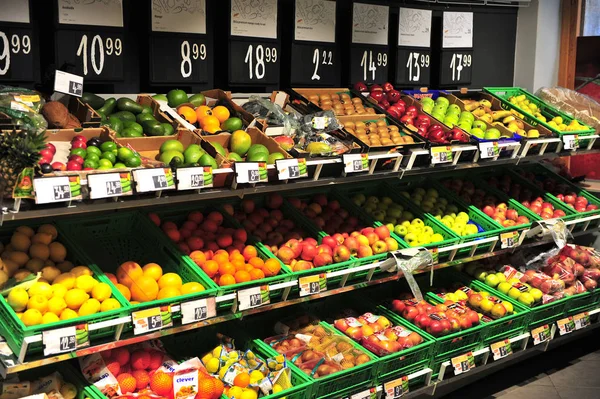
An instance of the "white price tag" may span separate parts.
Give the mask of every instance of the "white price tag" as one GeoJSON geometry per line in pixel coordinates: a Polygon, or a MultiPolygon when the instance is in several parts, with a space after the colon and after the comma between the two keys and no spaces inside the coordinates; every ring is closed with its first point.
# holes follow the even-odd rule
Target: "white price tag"
{"type": "Polygon", "coordinates": [[[217,316],[216,315],[216,301],[214,297],[202,299],[186,302],[181,303],[182,324],[187,324],[200,321],[217,316]]]}
{"type": "Polygon", "coordinates": [[[475,363],[474,358],[472,352],[465,353],[466,354],[455,357],[451,359],[451,363],[454,369],[454,375],[459,375],[463,373],[467,372],[473,368],[475,368],[475,363]]]}
{"type": "Polygon", "coordinates": [[[534,329],[531,331],[531,335],[534,341],[534,345],[538,345],[539,344],[547,341],[551,339],[551,334],[549,325],[544,325],[534,329]]]}
{"type": "Polygon", "coordinates": [[[499,151],[498,142],[481,142],[483,143],[479,143],[480,154],[480,158],[482,159],[493,158],[498,156],[499,155],[499,151]]]}
{"type": "Polygon", "coordinates": [[[453,155],[451,146],[439,146],[430,148],[431,160],[431,164],[450,163],[453,161],[453,155]]]}
{"type": "Polygon", "coordinates": [[[296,178],[308,177],[306,163],[305,159],[301,159],[292,159],[276,160],[275,162],[279,180],[298,179],[296,178]]]}
{"type": "Polygon", "coordinates": [[[235,162],[234,166],[236,174],[236,183],[254,183],[265,182],[268,180],[266,167],[266,163],[262,162],[235,162]]]}
{"type": "Polygon", "coordinates": [[[83,77],[65,72],[57,70],[56,69],[54,87],[54,91],[78,97],[81,97],[83,92],[83,77]]]}
{"type": "Polygon", "coordinates": [[[142,311],[132,312],[132,319],[134,327],[134,335],[137,335],[153,331],[156,331],[166,327],[172,326],[172,318],[170,306],[162,306],[164,307],[159,307],[141,310],[142,311]]]}
{"type": "Polygon", "coordinates": [[[575,329],[578,330],[587,327],[590,323],[589,315],[588,312],[584,312],[573,316],[573,320],[575,325],[575,329]]]}
{"type": "Polygon", "coordinates": [[[368,154],[344,154],[342,157],[344,165],[344,169],[345,173],[351,173],[367,171],[369,169],[368,154]]]}
{"type": "Polygon", "coordinates": [[[33,180],[33,185],[36,197],[36,203],[41,204],[63,202],[72,200],[70,185],[70,181],[68,176],[57,176],[59,177],[35,178],[33,180]]]}
{"type": "Polygon", "coordinates": [[[44,347],[44,356],[55,354],[65,353],[74,351],[81,347],[88,346],[89,342],[88,328],[87,324],[80,324],[82,325],[73,326],[42,332],[42,340],[44,347]]]}
{"type": "Polygon", "coordinates": [[[117,197],[123,194],[123,187],[121,183],[121,178],[119,173],[107,173],[105,174],[89,174],[87,178],[88,184],[90,191],[90,198],[93,199],[117,197]]]}
{"type": "Polygon", "coordinates": [[[208,187],[212,187],[212,167],[191,167],[189,168],[178,168],[176,173],[178,182],[177,187],[178,190],[197,190],[208,187]]]}
{"type": "Polygon", "coordinates": [[[239,306],[239,311],[258,307],[270,303],[269,290],[268,286],[261,286],[257,287],[254,287],[238,291],[237,294],[239,306]]]}
{"type": "Polygon", "coordinates": [[[500,341],[490,345],[490,349],[491,349],[493,355],[493,359],[496,360],[503,358],[513,353],[511,345],[510,340],[506,339],[502,341],[500,341]]]}
{"type": "Polygon", "coordinates": [[[400,378],[383,384],[383,390],[385,394],[385,399],[395,399],[399,398],[403,396],[409,392],[408,377],[404,376],[400,378]]]}
{"type": "Polygon", "coordinates": [[[579,142],[578,135],[563,135],[562,138],[564,144],[563,148],[566,150],[576,150],[579,146],[579,142]]]}
{"type": "Polygon", "coordinates": [[[303,277],[299,278],[298,282],[299,284],[299,296],[306,296],[316,294],[326,290],[326,274],[321,274],[319,275],[315,275],[303,277]]]}
{"type": "Polygon", "coordinates": [[[572,317],[566,317],[568,318],[561,319],[557,321],[557,326],[559,330],[559,334],[561,335],[565,335],[572,332],[576,330],[576,327],[572,317]]]}
{"type": "Polygon", "coordinates": [[[149,169],[142,169],[134,170],[133,172],[136,183],[136,188],[137,192],[149,192],[175,189],[172,171],[167,168],[151,168],[149,169]]]}

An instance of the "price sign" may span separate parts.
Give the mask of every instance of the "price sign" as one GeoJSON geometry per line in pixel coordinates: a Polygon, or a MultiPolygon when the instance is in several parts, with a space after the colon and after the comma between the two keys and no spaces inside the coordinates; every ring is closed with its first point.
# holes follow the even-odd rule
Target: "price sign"
{"type": "Polygon", "coordinates": [[[584,312],[573,316],[574,326],[575,326],[575,330],[578,330],[586,327],[590,325],[590,320],[588,312],[584,312]]]}
{"type": "Polygon", "coordinates": [[[65,353],[74,351],[82,347],[89,346],[88,324],[81,324],[80,325],[61,328],[42,332],[42,340],[44,347],[44,356],[55,354],[65,353]]]}
{"type": "Polygon", "coordinates": [[[210,82],[212,79],[209,75],[209,64],[212,58],[209,53],[210,51],[210,41],[202,35],[160,34],[152,34],[150,41],[150,77],[152,82],[159,83],[180,83],[197,84],[210,82]],[[168,62],[163,62],[166,60],[171,60],[168,62]]]}
{"type": "Polygon", "coordinates": [[[364,153],[365,154],[343,154],[344,172],[347,173],[353,173],[366,171],[369,169],[368,154],[364,153]]]}
{"type": "Polygon", "coordinates": [[[538,345],[539,344],[547,341],[551,339],[551,334],[549,325],[544,325],[536,328],[531,331],[531,335],[534,341],[534,345],[538,345]]]}
{"type": "Polygon", "coordinates": [[[470,84],[472,78],[473,56],[473,50],[466,50],[464,51],[442,51],[441,57],[440,76],[440,85],[449,86],[454,86],[462,84],[470,84]]]}
{"type": "Polygon", "coordinates": [[[37,178],[33,179],[33,186],[36,197],[36,203],[41,204],[63,202],[81,198],[81,189],[79,176],[60,176],[58,177],[37,178]]]}
{"type": "Polygon", "coordinates": [[[60,66],[67,64],[74,65],[73,73],[82,76],[89,81],[123,81],[124,57],[125,49],[123,35],[117,32],[58,30],[56,34],[56,64],[60,66]]]}
{"type": "Polygon", "coordinates": [[[280,77],[280,46],[278,42],[261,41],[257,40],[247,41],[242,41],[232,40],[230,43],[229,64],[230,72],[229,81],[233,84],[244,84],[263,85],[267,84],[278,85],[280,77]]]}
{"type": "Polygon", "coordinates": [[[268,181],[267,171],[266,167],[266,163],[262,162],[235,162],[234,167],[236,174],[236,183],[257,183],[264,182],[268,181]]]}
{"type": "Polygon", "coordinates": [[[237,291],[237,294],[239,306],[240,311],[253,308],[259,307],[265,304],[270,303],[269,290],[269,286],[260,286],[237,291]]]}
{"type": "Polygon", "coordinates": [[[339,85],[340,79],[340,65],[335,44],[314,44],[292,43],[292,51],[291,80],[292,84],[333,87],[339,85]]]}
{"type": "Polygon", "coordinates": [[[351,395],[349,399],[376,399],[377,397],[377,392],[376,388],[370,388],[368,389],[363,391],[359,393],[352,395],[351,395]]]}
{"type": "Polygon", "coordinates": [[[493,355],[493,359],[496,360],[506,357],[511,354],[513,353],[511,345],[510,340],[506,339],[505,340],[497,342],[491,345],[489,345],[493,355]]]}
{"type": "Polygon", "coordinates": [[[561,319],[557,321],[557,325],[559,332],[560,335],[565,335],[572,332],[576,329],[575,324],[572,317],[566,317],[568,318],[561,319]]]}
{"type": "Polygon", "coordinates": [[[437,146],[430,148],[431,160],[431,164],[451,163],[453,160],[453,154],[451,146],[437,146]]]}
{"type": "Polygon", "coordinates": [[[426,86],[430,84],[431,38],[432,10],[415,9],[400,7],[399,12],[398,37],[398,42],[396,70],[396,83],[400,85],[411,86],[426,86]]]}
{"type": "Polygon", "coordinates": [[[178,182],[177,187],[178,190],[188,190],[193,189],[198,190],[202,188],[213,187],[213,176],[211,167],[192,167],[190,168],[178,168],[176,173],[178,182]]]}
{"type": "Polygon", "coordinates": [[[500,234],[501,248],[504,249],[508,248],[512,248],[518,244],[519,240],[519,232],[515,231],[511,232],[503,233],[500,234]]]}
{"type": "Polygon", "coordinates": [[[318,274],[320,275],[315,275],[303,277],[299,278],[299,294],[301,297],[320,293],[327,290],[327,280],[325,274],[318,274]]]}
{"type": "Polygon", "coordinates": [[[499,152],[498,142],[481,142],[480,144],[479,142],[480,158],[483,159],[492,158],[500,156],[499,155],[500,150],[499,152]]]}
{"type": "Polygon", "coordinates": [[[0,80],[5,81],[31,81],[35,80],[34,73],[34,68],[35,62],[33,49],[35,48],[36,44],[33,39],[33,30],[28,28],[7,27],[0,25],[0,80]]]}
{"type": "Polygon", "coordinates": [[[132,195],[131,178],[131,172],[126,172],[116,173],[89,174],[87,179],[90,192],[90,198],[93,199],[116,197],[124,195],[132,195]]]}
{"type": "Polygon", "coordinates": [[[368,84],[387,81],[389,72],[388,69],[388,48],[383,46],[376,46],[352,45],[350,53],[351,60],[350,73],[351,80],[354,82],[364,82],[368,84]]]}
{"type": "Polygon", "coordinates": [[[276,160],[275,163],[277,170],[279,180],[283,180],[303,178],[308,176],[306,163],[306,159],[302,158],[297,159],[290,159],[276,160]]]}
{"type": "Polygon", "coordinates": [[[578,135],[563,135],[562,137],[563,145],[564,143],[563,148],[566,150],[573,150],[573,151],[579,148],[579,140],[578,135]]]}
{"type": "Polygon", "coordinates": [[[181,304],[182,324],[187,324],[200,321],[217,316],[216,315],[216,301],[214,297],[202,299],[186,302],[182,302],[181,304]]]}
{"type": "Polygon", "coordinates": [[[475,363],[474,358],[472,352],[468,352],[468,353],[455,357],[451,359],[451,363],[454,369],[454,374],[457,375],[467,372],[473,368],[475,368],[475,363]]]}
{"type": "Polygon", "coordinates": [[[385,395],[385,399],[396,399],[401,397],[409,392],[408,376],[403,376],[403,377],[383,384],[383,388],[385,395]]]}
{"type": "Polygon", "coordinates": [[[175,189],[175,185],[172,171],[168,168],[153,168],[149,169],[140,169],[132,171],[136,182],[136,188],[137,192],[150,192],[175,189]]]}
{"type": "Polygon", "coordinates": [[[396,82],[398,85],[415,86],[426,86],[430,84],[430,78],[431,70],[430,66],[431,62],[431,49],[418,49],[398,48],[397,52],[396,75],[396,82]]]}
{"type": "Polygon", "coordinates": [[[60,92],[66,94],[78,97],[81,97],[83,92],[83,77],[76,75],[57,70],[55,74],[54,91],[60,92]]]}
{"type": "Polygon", "coordinates": [[[135,312],[132,312],[132,320],[134,327],[134,335],[136,335],[159,330],[163,328],[173,326],[170,306],[163,306],[143,310],[135,312]]]}

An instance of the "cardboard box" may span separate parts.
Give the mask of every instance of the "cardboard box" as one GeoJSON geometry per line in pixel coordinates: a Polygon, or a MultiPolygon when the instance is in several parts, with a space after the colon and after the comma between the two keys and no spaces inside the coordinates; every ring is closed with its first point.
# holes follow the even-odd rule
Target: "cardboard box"
{"type": "Polygon", "coordinates": [[[367,116],[363,115],[339,116],[338,117],[339,122],[344,125],[347,122],[355,122],[359,121],[363,122],[380,121],[384,121],[388,126],[391,125],[397,126],[402,136],[412,137],[413,142],[403,144],[399,144],[375,146],[370,146],[363,142],[354,134],[345,129],[344,130],[353,135],[357,141],[358,141],[364,146],[373,151],[387,151],[395,148],[396,149],[413,147],[423,147],[425,141],[417,134],[410,133],[404,126],[389,119],[386,115],[379,114],[377,115],[371,115],[367,116]]]}
{"type": "MultiPolygon", "coordinates": [[[[366,111],[365,115],[374,115],[378,113],[376,109],[361,95],[358,95],[347,88],[294,88],[293,90],[299,95],[315,106],[319,107],[319,102],[314,98],[310,98],[313,96],[318,95],[319,97],[325,94],[331,95],[332,94],[348,94],[352,98],[359,98],[364,107],[366,111]]],[[[336,115],[341,116],[346,114],[340,114],[336,112],[336,115]]]]}

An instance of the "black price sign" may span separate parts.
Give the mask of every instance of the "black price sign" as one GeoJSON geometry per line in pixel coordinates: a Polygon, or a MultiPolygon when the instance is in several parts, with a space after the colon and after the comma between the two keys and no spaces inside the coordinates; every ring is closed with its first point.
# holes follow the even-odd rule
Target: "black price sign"
{"type": "Polygon", "coordinates": [[[166,176],[161,174],[161,175],[156,176],[152,176],[154,188],[156,189],[165,188],[168,186],[166,178],[166,176]]]}
{"type": "Polygon", "coordinates": [[[335,87],[340,84],[340,68],[339,63],[336,59],[336,47],[332,44],[304,44],[292,43],[291,83],[299,85],[306,85],[335,87]]]}
{"type": "Polygon", "coordinates": [[[387,47],[374,45],[368,46],[360,45],[352,45],[351,52],[351,63],[350,76],[352,82],[364,82],[368,84],[384,82],[388,80],[388,51],[387,47]]]}
{"type": "Polygon", "coordinates": [[[57,65],[69,64],[74,66],[74,70],[69,72],[82,76],[89,81],[100,81],[123,80],[124,61],[124,44],[123,35],[119,33],[107,32],[85,31],[59,30],[56,35],[57,39],[57,65]]]}
{"type": "Polygon", "coordinates": [[[248,170],[248,182],[252,183],[254,182],[258,182],[260,179],[260,174],[258,170],[257,170],[251,169],[253,170],[248,170]]]}
{"type": "Polygon", "coordinates": [[[71,198],[71,194],[70,187],[69,185],[53,185],[54,200],[57,201],[67,200],[71,198]]]}
{"type": "Polygon", "coordinates": [[[199,188],[203,187],[204,183],[204,175],[202,174],[193,174],[191,175],[190,176],[190,187],[193,188],[199,188]]]}
{"type": "Polygon", "coordinates": [[[67,352],[74,351],[77,347],[76,341],[76,337],[74,336],[63,336],[65,337],[60,337],[59,344],[59,348],[61,352],[67,352]]]}
{"type": "Polygon", "coordinates": [[[210,80],[208,74],[209,52],[208,41],[203,36],[197,35],[168,35],[170,34],[158,35],[154,34],[150,41],[150,75],[152,82],[163,83],[206,83],[210,80]],[[169,63],[164,61],[169,59],[169,63]]]}
{"type": "Polygon", "coordinates": [[[109,195],[118,195],[122,194],[122,189],[121,182],[119,181],[107,181],[106,184],[106,194],[109,195]]]}
{"type": "Polygon", "coordinates": [[[469,50],[463,51],[455,50],[453,51],[442,51],[441,59],[440,74],[440,85],[453,86],[460,84],[470,84],[472,77],[472,65],[473,51],[469,50]]]}
{"type": "Polygon", "coordinates": [[[300,176],[299,166],[295,165],[293,165],[288,167],[289,175],[290,178],[296,178],[300,176]]]}
{"type": "Polygon", "coordinates": [[[156,316],[152,316],[148,317],[148,328],[149,330],[153,330],[162,328],[162,324],[163,324],[161,315],[154,315],[156,316]]]}
{"type": "Polygon", "coordinates": [[[203,320],[207,318],[207,308],[206,306],[202,306],[194,309],[194,319],[198,321],[203,320]]]}
{"type": "Polygon", "coordinates": [[[256,293],[258,294],[250,294],[249,299],[249,303],[251,307],[253,307],[260,306],[262,303],[262,297],[260,293],[256,293]]]}
{"type": "Polygon", "coordinates": [[[416,49],[398,48],[396,72],[396,84],[410,86],[427,86],[430,84],[431,64],[431,53],[430,49],[416,49]]]}
{"type": "Polygon", "coordinates": [[[230,55],[229,59],[230,71],[230,83],[235,84],[252,84],[256,85],[265,84],[269,84],[278,85],[280,78],[280,45],[276,42],[262,42],[236,41],[232,40],[230,43],[230,55]]]}
{"type": "Polygon", "coordinates": [[[30,29],[22,28],[4,27],[0,26],[0,81],[34,81],[33,67],[34,63],[33,46],[33,31],[30,29]]]}

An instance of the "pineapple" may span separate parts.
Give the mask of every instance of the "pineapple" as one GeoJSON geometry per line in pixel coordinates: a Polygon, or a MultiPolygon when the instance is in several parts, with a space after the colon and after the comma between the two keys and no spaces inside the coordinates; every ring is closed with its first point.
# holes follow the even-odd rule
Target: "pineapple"
{"type": "Polygon", "coordinates": [[[37,133],[13,130],[11,131],[5,131],[0,133],[0,195],[3,197],[11,197],[19,175],[25,167],[34,167],[41,157],[39,153],[45,146],[45,137],[44,132],[37,133]]]}

